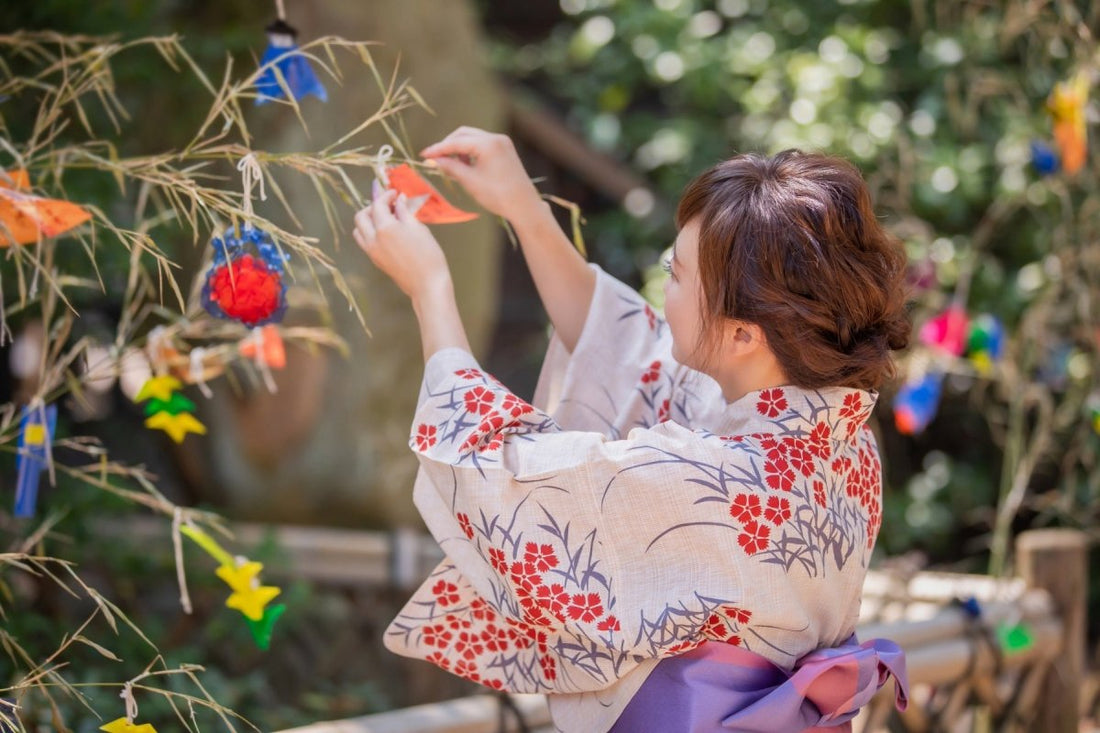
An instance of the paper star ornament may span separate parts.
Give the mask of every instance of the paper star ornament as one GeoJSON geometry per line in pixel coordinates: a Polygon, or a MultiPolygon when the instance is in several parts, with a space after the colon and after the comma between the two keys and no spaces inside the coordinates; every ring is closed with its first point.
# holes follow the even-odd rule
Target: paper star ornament
{"type": "Polygon", "coordinates": [[[207,431],[206,427],[191,414],[187,413],[172,414],[167,412],[160,412],[146,419],[145,424],[147,428],[164,430],[176,443],[182,443],[188,433],[204,435],[207,431]]]}

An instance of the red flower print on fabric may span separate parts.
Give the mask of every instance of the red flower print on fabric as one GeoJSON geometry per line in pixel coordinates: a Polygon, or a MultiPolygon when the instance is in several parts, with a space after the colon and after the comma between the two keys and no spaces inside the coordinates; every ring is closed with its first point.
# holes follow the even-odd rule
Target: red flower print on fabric
{"type": "Polygon", "coordinates": [[[790,502],[787,498],[775,496],[768,497],[767,506],[764,510],[764,517],[773,524],[778,526],[791,518],[790,502]]]}
{"type": "Polygon", "coordinates": [[[780,459],[778,460],[765,462],[765,480],[768,486],[773,489],[779,489],[785,491],[792,491],[796,477],[794,471],[790,468],[790,464],[786,460],[780,459]]]}
{"type": "Polygon", "coordinates": [[[498,679],[490,679],[488,680],[482,680],[481,684],[492,689],[498,690],[503,690],[504,684],[502,680],[498,679]]]}
{"type": "Polygon", "coordinates": [[[535,563],[516,561],[511,564],[510,571],[511,579],[514,585],[529,590],[533,589],[536,585],[541,585],[541,579],[535,563]]]}
{"type": "Polygon", "coordinates": [[[760,391],[760,398],[757,404],[757,411],[765,417],[774,418],[789,407],[784,392],[781,388],[773,388],[760,391]]]}
{"type": "Polygon", "coordinates": [[[727,643],[736,646],[741,646],[741,636],[734,634],[728,637],[725,641],[727,643]]]}
{"type": "Polygon", "coordinates": [[[705,639],[694,639],[690,640],[686,640],[669,647],[664,653],[667,655],[673,655],[688,651],[697,647],[704,643],[705,639]]]}
{"type": "Polygon", "coordinates": [[[715,640],[723,640],[729,635],[730,631],[725,619],[718,614],[711,614],[701,628],[702,635],[715,640]]]}
{"type": "Polygon", "coordinates": [[[597,625],[597,629],[601,631],[621,631],[621,626],[620,622],[614,615],[610,615],[605,618],[597,625]]]}
{"type": "Polygon", "coordinates": [[[644,307],[644,313],[650,330],[655,330],[657,323],[657,317],[655,312],[650,305],[646,304],[644,307]]]}
{"type": "Polygon", "coordinates": [[[735,622],[739,625],[747,624],[750,620],[752,615],[751,611],[734,606],[724,606],[721,611],[731,620],[735,622]]]}
{"type": "Polygon", "coordinates": [[[796,447],[790,447],[788,451],[789,460],[793,469],[801,473],[805,477],[811,477],[815,471],[814,458],[810,451],[805,449],[802,442],[798,441],[796,447]]]}
{"type": "Polygon", "coordinates": [[[762,507],[760,496],[745,493],[741,493],[735,496],[731,504],[730,511],[731,516],[736,520],[743,523],[747,522],[761,515],[762,507]]]}
{"type": "Polygon", "coordinates": [[[525,546],[524,562],[533,563],[538,572],[544,573],[558,565],[558,561],[551,544],[537,544],[533,542],[528,542],[525,546]]]}
{"type": "Polygon", "coordinates": [[[471,615],[478,620],[484,620],[491,621],[495,619],[496,615],[495,611],[489,606],[484,599],[477,597],[470,604],[471,615]]]}
{"type": "Polygon", "coordinates": [[[813,483],[813,495],[815,502],[823,508],[827,506],[826,498],[825,487],[823,482],[816,479],[813,483]]]}
{"type": "Polygon", "coordinates": [[[572,601],[568,608],[568,614],[571,619],[586,623],[590,623],[603,616],[604,611],[600,597],[597,593],[590,593],[586,594],[573,594],[572,601]]]}
{"type": "Polygon", "coordinates": [[[566,608],[571,598],[562,585],[556,584],[546,585],[539,586],[536,591],[536,596],[538,604],[541,608],[548,612],[560,621],[564,622],[566,608]]]}
{"type": "Polygon", "coordinates": [[[872,548],[876,540],[881,522],[881,516],[877,507],[873,507],[867,522],[867,545],[868,549],[872,548]]]}
{"type": "Polygon", "coordinates": [[[484,645],[481,641],[478,635],[470,631],[463,631],[458,636],[453,648],[455,652],[468,660],[472,660],[484,652],[484,645]]]}
{"type": "Polygon", "coordinates": [[[456,371],[455,375],[467,380],[472,380],[481,378],[483,375],[480,370],[471,368],[463,368],[456,371]]]}
{"type": "Polygon", "coordinates": [[[450,671],[450,660],[444,656],[441,652],[435,652],[426,657],[426,661],[434,664],[444,670],[450,671]]]}
{"type": "Polygon", "coordinates": [[[477,450],[480,453],[492,452],[500,449],[503,445],[503,440],[498,434],[482,445],[478,446],[477,450]]]}
{"type": "Polygon", "coordinates": [[[455,665],[454,673],[459,676],[470,680],[477,683],[480,679],[480,676],[477,672],[477,667],[472,661],[460,660],[455,665]]]}
{"type": "Polygon", "coordinates": [[[501,406],[502,410],[509,413],[511,417],[516,418],[524,414],[534,411],[534,408],[528,403],[509,392],[504,395],[501,406]]]}
{"type": "Polygon", "coordinates": [[[469,620],[462,616],[454,614],[447,614],[444,618],[444,622],[453,630],[458,631],[471,628],[472,624],[469,620]]]}
{"type": "Polygon", "coordinates": [[[808,450],[815,456],[823,460],[829,460],[831,453],[831,447],[830,442],[831,434],[831,430],[827,424],[823,422],[818,422],[809,435],[808,444],[808,450]]]}
{"type": "Polygon", "coordinates": [[[658,422],[661,423],[668,421],[670,418],[670,400],[665,398],[658,409],[656,417],[658,422]]]}
{"type": "Polygon", "coordinates": [[[504,576],[508,571],[508,565],[504,550],[493,547],[489,549],[489,558],[491,566],[499,573],[504,576]]]}
{"type": "Polygon", "coordinates": [[[423,643],[428,646],[437,647],[441,649],[447,648],[453,638],[453,634],[442,624],[435,624],[435,625],[423,627],[423,643]]]}
{"type": "Polygon", "coordinates": [[[466,409],[468,413],[484,415],[491,411],[494,398],[493,392],[483,386],[477,386],[467,391],[463,397],[466,409]]]}
{"type": "Polygon", "coordinates": [[[444,607],[458,603],[460,599],[458,592],[457,586],[444,580],[439,580],[432,588],[432,593],[434,594],[439,605],[444,607]]]}
{"type": "Polygon", "coordinates": [[[540,665],[545,679],[552,681],[556,679],[556,660],[550,656],[540,656],[540,665]]]}
{"type": "Polygon", "coordinates": [[[510,645],[508,639],[508,635],[506,631],[490,622],[481,633],[480,638],[489,652],[498,653],[507,651],[510,645]]]}
{"type": "Polygon", "coordinates": [[[754,521],[750,521],[744,525],[743,531],[738,535],[738,542],[748,555],[752,555],[767,549],[771,530],[766,524],[761,523],[754,521]]]}
{"type": "Polygon", "coordinates": [[[641,380],[642,384],[647,384],[658,381],[660,374],[661,362],[658,360],[651,363],[647,371],[642,375],[641,380]]]}
{"type": "Polygon", "coordinates": [[[861,411],[863,406],[860,394],[854,392],[845,396],[839,414],[841,418],[847,419],[855,417],[861,411]]]}
{"type": "Polygon", "coordinates": [[[422,424],[417,427],[417,432],[415,436],[416,447],[418,451],[423,452],[434,445],[436,441],[437,428],[434,425],[422,424]]]}
{"type": "Polygon", "coordinates": [[[464,513],[458,512],[456,517],[463,532],[468,539],[473,539],[475,532],[468,516],[464,513]]]}

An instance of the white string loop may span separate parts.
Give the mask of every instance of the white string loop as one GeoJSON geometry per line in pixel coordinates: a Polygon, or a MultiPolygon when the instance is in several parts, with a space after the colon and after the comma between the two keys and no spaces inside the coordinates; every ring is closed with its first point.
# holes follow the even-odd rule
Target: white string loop
{"type": "Polygon", "coordinates": [[[204,364],[206,349],[202,347],[195,347],[190,354],[190,364],[189,375],[190,381],[197,385],[201,393],[208,399],[213,398],[213,393],[209,386],[205,383],[204,374],[205,369],[204,364]]]}
{"type": "Polygon", "coordinates": [[[237,170],[241,173],[243,193],[243,208],[247,218],[251,218],[253,214],[252,201],[252,189],[258,182],[259,186],[259,196],[261,200],[266,200],[266,195],[262,168],[260,166],[254,152],[250,152],[241,158],[237,165],[237,170]]]}
{"type": "Polygon", "coordinates": [[[387,171],[388,164],[394,153],[393,147],[388,144],[383,144],[374,156],[371,165],[376,178],[385,188],[389,188],[389,181],[387,171]]]}

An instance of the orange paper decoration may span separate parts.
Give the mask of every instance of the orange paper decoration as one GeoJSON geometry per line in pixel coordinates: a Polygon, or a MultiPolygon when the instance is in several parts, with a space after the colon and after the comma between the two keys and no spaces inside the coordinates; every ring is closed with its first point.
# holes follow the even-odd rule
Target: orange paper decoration
{"type": "Polygon", "coordinates": [[[1068,175],[1073,175],[1084,167],[1087,157],[1087,135],[1085,109],[1088,101],[1089,85],[1087,74],[1079,73],[1071,81],[1058,83],[1047,101],[1047,108],[1053,119],[1053,135],[1061,157],[1062,167],[1068,175]]]}
{"type": "Polygon", "coordinates": [[[437,190],[407,164],[401,164],[387,170],[389,188],[405,195],[418,220],[425,223],[457,223],[469,221],[477,218],[477,214],[458,209],[445,200],[437,190]]]}
{"type": "Polygon", "coordinates": [[[272,325],[266,325],[255,335],[245,339],[240,345],[240,352],[242,356],[261,362],[274,369],[283,369],[286,364],[285,348],[283,340],[277,328],[272,325]]]}
{"type": "Polygon", "coordinates": [[[29,187],[29,179],[26,170],[12,170],[0,175],[0,247],[37,242],[43,238],[56,236],[75,227],[91,218],[91,214],[82,207],[67,201],[41,197],[26,192],[29,187]]]}

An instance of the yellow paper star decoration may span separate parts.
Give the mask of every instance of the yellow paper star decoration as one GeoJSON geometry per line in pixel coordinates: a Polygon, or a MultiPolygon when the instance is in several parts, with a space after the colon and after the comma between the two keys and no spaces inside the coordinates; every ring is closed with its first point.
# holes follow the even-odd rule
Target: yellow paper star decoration
{"type": "Polygon", "coordinates": [[[160,412],[144,420],[146,427],[163,430],[177,443],[181,443],[188,433],[206,434],[206,427],[190,413],[182,413],[174,415],[164,412],[160,412]]]}
{"type": "Polygon", "coordinates": [[[177,379],[169,375],[164,375],[150,378],[146,381],[133,400],[136,402],[142,402],[151,398],[155,398],[162,401],[166,401],[170,400],[172,393],[182,388],[181,382],[177,379]]]}
{"type": "Polygon", "coordinates": [[[263,567],[263,563],[247,561],[235,566],[223,565],[216,569],[216,575],[224,581],[236,592],[246,592],[258,586],[258,575],[263,567]]]}
{"type": "Polygon", "coordinates": [[[262,620],[266,605],[281,593],[281,589],[273,586],[260,586],[241,592],[234,592],[226,601],[226,606],[240,611],[248,618],[254,621],[262,620]]]}
{"type": "Polygon", "coordinates": [[[131,722],[125,717],[121,717],[100,727],[100,731],[106,731],[106,733],[158,733],[152,724],[135,724],[131,722]]]}
{"type": "Polygon", "coordinates": [[[235,566],[222,565],[216,569],[216,574],[232,588],[234,592],[226,601],[226,606],[240,611],[248,618],[254,621],[262,619],[265,606],[282,591],[277,587],[260,585],[258,575],[263,567],[262,563],[247,561],[235,566]]]}

